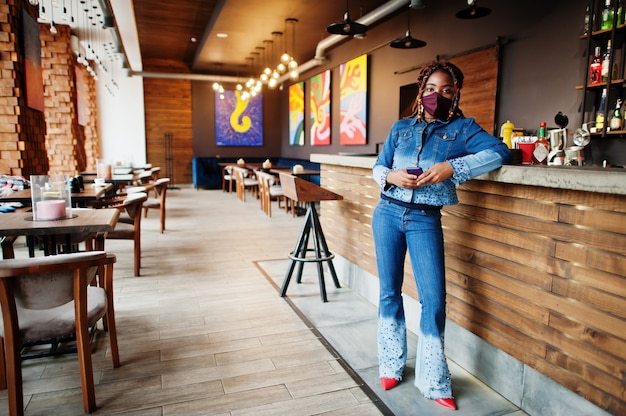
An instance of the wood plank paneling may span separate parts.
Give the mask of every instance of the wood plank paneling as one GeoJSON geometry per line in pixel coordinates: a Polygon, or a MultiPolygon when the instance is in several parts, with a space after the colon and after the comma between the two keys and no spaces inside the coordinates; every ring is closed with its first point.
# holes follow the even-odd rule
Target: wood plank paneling
{"type": "MultiPolygon", "coordinates": [[[[626,197],[621,196],[473,180],[458,188],[460,205],[444,208],[442,219],[444,231],[448,296],[448,318],[500,349],[613,414],[626,414],[626,394],[623,387],[626,379],[626,197]]],[[[372,274],[377,275],[374,244],[371,232],[371,218],[379,197],[379,190],[368,169],[322,165],[322,185],[344,197],[344,201],[322,202],[321,219],[331,249],[372,274]]],[[[408,260],[405,265],[405,294],[418,298],[408,260]]]]}
{"type": "Polygon", "coordinates": [[[171,176],[171,184],[192,182],[191,166],[192,152],[192,106],[191,81],[153,78],[144,78],[144,95],[146,134],[146,161],[154,166],[161,166],[160,177],[171,176]],[[172,154],[167,154],[166,134],[171,134],[172,140],[171,146],[172,154]],[[168,162],[173,172],[167,172],[168,162]]]}

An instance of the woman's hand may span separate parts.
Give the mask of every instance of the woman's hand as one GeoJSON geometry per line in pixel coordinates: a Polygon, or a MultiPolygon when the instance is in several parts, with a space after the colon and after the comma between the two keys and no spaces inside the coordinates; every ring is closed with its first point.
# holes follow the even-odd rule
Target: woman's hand
{"type": "Polygon", "coordinates": [[[436,164],[432,166],[419,177],[416,182],[416,187],[417,187],[429,184],[434,184],[439,183],[444,181],[452,176],[454,172],[452,166],[447,161],[436,164]]]}
{"type": "Polygon", "coordinates": [[[387,176],[386,181],[388,183],[403,188],[414,189],[420,186],[442,182],[451,177],[454,173],[451,165],[447,162],[441,162],[434,165],[419,176],[407,173],[406,169],[401,169],[390,171],[387,176]]]}

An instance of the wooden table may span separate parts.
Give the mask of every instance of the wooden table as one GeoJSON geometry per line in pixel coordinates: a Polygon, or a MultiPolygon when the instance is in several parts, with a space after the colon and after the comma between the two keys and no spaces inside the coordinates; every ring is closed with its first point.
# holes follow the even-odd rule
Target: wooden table
{"type": "MultiPolygon", "coordinates": [[[[87,184],[82,192],[76,193],[71,193],[72,207],[85,206],[90,202],[104,197],[107,193],[113,189],[113,185],[109,183],[102,187],[96,186],[92,186],[91,184],[87,184]]],[[[0,202],[20,202],[24,206],[30,206],[32,202],[31,191],[30,188],[14,192],[7,196],[0,198],[0,202]]]]}
{"type": "Polygon", "coordinates": [[[63,252],[75,251],[72,248],[73,236],[82,235],[94,237],[96,250],[104,250],[104,241],[106,233],[113,230],[119,217],[119,211],[112,209],[78,209],[72,209],[73,218],[47,221],[33,221],[32,212],[24,211],[18,211],[0,215],[0,232],[2,249],[4,258],[14,258],[13,243],[18,236],[26,236],[30,257],[34,256],[36,238],[40,237],[43,242],[44,254],[49,255],[57,254],[57,245],[63,245],[63,252]]]}

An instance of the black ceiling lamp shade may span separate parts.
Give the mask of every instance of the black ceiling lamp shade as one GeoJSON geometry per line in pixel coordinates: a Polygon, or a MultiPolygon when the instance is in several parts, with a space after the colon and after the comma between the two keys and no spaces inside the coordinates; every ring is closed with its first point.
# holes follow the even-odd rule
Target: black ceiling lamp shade
{"type": "Polygon", "coordinates": [[[457,11],[456,17],[460,19],[476,19],[484,17],[491,13],[491,9],[483,7],[477,6],[477,0],[468,0],[467,2],[469,7],[458,12],[457,11]]]}
{"type": "Polygon", "coordinates": [[[407,28],[405,37],[393,40],[389,45],[393,48],[402,49],[414,49],[423,47],[427,45],[427,42],[412,37],[410,31],[410,14],[411,10],[409,7],[407,23],[407,28]]]}
{"type": "Polygon", "coordinates": [[[363,34],[368,30],[367,26],[357,22],[350,20],[349,16],[348,7],[348,0],[346,0],[346,10],[343,21],[330,24],[326,29],[329,33],[333,34],[342,35],[352,35],[363,34]]]}

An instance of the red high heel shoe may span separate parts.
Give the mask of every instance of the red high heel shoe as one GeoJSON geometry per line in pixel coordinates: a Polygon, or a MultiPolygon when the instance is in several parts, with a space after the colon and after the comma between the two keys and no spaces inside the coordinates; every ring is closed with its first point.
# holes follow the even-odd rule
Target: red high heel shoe
{"type": "Polygon", "coordinates": [[[434,402],[446,408],[453,410],[457,410],[457,406],[455,400],[452,398],[442,398],[438,399],[435,399],[434,402]]]}
{"type": "Polygon", "coordinates": [[[383,378],[381,377],[380,379],[382,387],[385,390],[389,390],[395,387],[399,384],[400,380],[399,379],[389,378],[383,378]]]}

